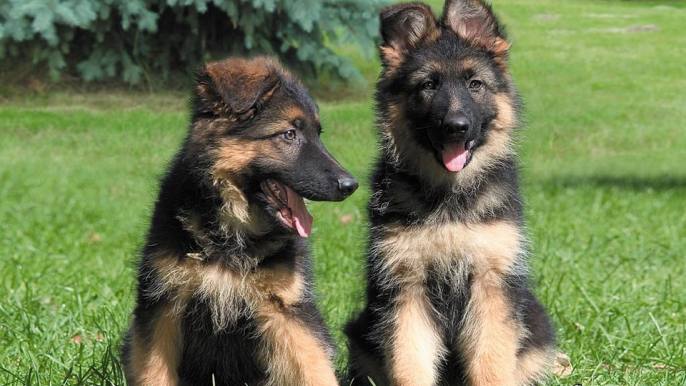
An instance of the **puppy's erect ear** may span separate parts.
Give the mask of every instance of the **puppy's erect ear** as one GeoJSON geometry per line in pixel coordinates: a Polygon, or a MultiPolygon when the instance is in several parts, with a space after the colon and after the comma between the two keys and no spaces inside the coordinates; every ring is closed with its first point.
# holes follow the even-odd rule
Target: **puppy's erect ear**
{"type": "Polygon", "coordinates": [[[445,27],[453,31],[464,40],[471,44],[485,49],[493,53],[497,56],[506,56],[510,45],[506,39],[502,30],[491,8],[480,0],[447,0],[443,11],[442,22],[445,27]]]}
{"type": "Polygon", "coordinates": [[[433,13],[430,7],[421,3],[404,3],[387,7],[381,11],[380,18],[383,43],[380,49],[381,56],[384,66],[391,69],[399,66],[410,52],[423,44],[430,43],[439,37],[440,31],[433,13]]]}
{"type": "Polygon", "coordinates": [[[280,85],[280,76],[276,66],[271,60],[262,57],[249,60],[235,58],[209,63],[204,66],[199,74],[196,86],[196,92],[201,102],[203,111],[218,114],[228,113],[243,119],[252,118],[260,104],[266,103],[280,85]]]}

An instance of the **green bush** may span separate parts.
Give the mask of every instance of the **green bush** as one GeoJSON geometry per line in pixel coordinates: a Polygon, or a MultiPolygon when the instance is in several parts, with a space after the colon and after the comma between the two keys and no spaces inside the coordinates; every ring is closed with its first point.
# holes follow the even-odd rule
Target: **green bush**
{"type": "Polygon", "coordinates": [[[90,81],[117,77],[130,84],[136,84],[153,75],[168,79],[175,70],[188,71],[204,61],[233,55],[275,54],[286,63],[307,74],[331,73],[347,80],[358,75],[354,67],[346,60],[337,56],[330,48],[331,44],[358,43],[369,55],[378,29],[377,11],[385,0],[5,0],[0,2],[0,59],[5,63],[30,60],[33,65],[46,64],[54,79],[66,72],[77,73],[83,80],[90,81]]]}

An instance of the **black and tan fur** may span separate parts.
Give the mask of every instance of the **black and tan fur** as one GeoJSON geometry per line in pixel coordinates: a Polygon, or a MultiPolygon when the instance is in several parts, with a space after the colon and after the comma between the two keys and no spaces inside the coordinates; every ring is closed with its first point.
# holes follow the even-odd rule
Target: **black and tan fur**
{"type": "Polygon", "coordinates": [[[526,241],[513,136],[519,124],[520,102],[507,65],[509,44],[490,7],[478,0],[448,0],[439,21],[428,6],[417,2],[390,6],[380,13],[383,42],[380,48],[383,69],[376,96],[382,151],[372,178],[372,197],[368,206],[371,226],[367,263],[366,308],[346,326],[351,356],[349,370],[354,385],[367,385],[369,377],[379,386],[429,386],[434,385],[515,386],[532,385],[544,378],[554,355],[554,332],[545,311],[529,288],[526,241]]]}
{"type": "Polygon", "coordinates": [[[260,57],[252,60],[233,59],[207,64],[199,73],[194,91],[191,122],[187,138],[162,181],[139,267],[137,303],[123,349],[122,361],[129,386],[305,386],[337,385],[332,360],[334,352],[332,341],[315,304],[311,282],[311,271],[306,241],[295,226],[296,217],[301,216],[290,203],[292,198],[302,204],[302,197],[314,200],[342,200],[356,189],[358,182],[327,153],[319,137],[321,131],[317,107],[303,86],[272,59],[260,57]]]}

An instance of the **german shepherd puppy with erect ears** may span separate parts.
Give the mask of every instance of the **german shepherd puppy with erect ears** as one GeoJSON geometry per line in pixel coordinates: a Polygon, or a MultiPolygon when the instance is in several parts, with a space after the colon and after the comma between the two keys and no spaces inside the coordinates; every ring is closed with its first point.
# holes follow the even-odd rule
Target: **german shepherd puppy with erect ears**
{"type": "Polygon", "coordinates": [[[336,201],[344,200],[357,189],[358,183],[326,150],[320,139],[321,127],[316,104],[302,85],[273,59],[261,57],[250,60],[233,59],[207,64],[199,73],[193,94],[191,123],[185,142],[163,178],[139,266],[137,303],[133,315],[133,321],[124,342],[122,359],[128,386],[317,386],[338,384],[332,361],[334,346],[315,303],[306,239],[311,232],[312,220],[302,199],[336,201]]]}
{"type": "Polygon", "coordinates": [[[543,379],[555,354],[554,331],[545,310],[530,290],[527,263],[527,249],[513,135],[519,124],[520,101],[506,61],[510,45],[490,7],[478,0],[447,0],[440,21],[425,3],[407,3],[390,6],[381,12],[382,45],[380,49],[383,71],[377,85],[376,104],[382,148],[372,179],[372,195],[368,208],[371,225],[367,262],[366,308],[346,326],[351,356],[349,370],[354,385],[369,385],[370,377],[377,386],[517,386],[532,385],[543,379]]]}

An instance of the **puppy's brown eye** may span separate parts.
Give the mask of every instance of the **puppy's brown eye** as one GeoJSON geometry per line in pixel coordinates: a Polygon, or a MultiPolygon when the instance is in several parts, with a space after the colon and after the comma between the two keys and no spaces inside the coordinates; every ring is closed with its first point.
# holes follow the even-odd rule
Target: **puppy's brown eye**
{"type": "Polygon", "coordinates": [[[436,83],[433,81],[426,81],[426,82],[422,84],[422,87],[427,90],[435,90],[436,88],[436,83]]]}
{"type": "Polygon", "coordinates": [[[481,81],[477,80],[472,80],[469,84],[469,89],[473,91],[477,91],[481,88],[483,84],[481,81]]]}
{"type": "Polygon", "coordinates": [[[296,139],[296,131],[294,130],[289,130],[285,132],[284,131],[283,135],[285,139],[291,141],[296,139]]]}

